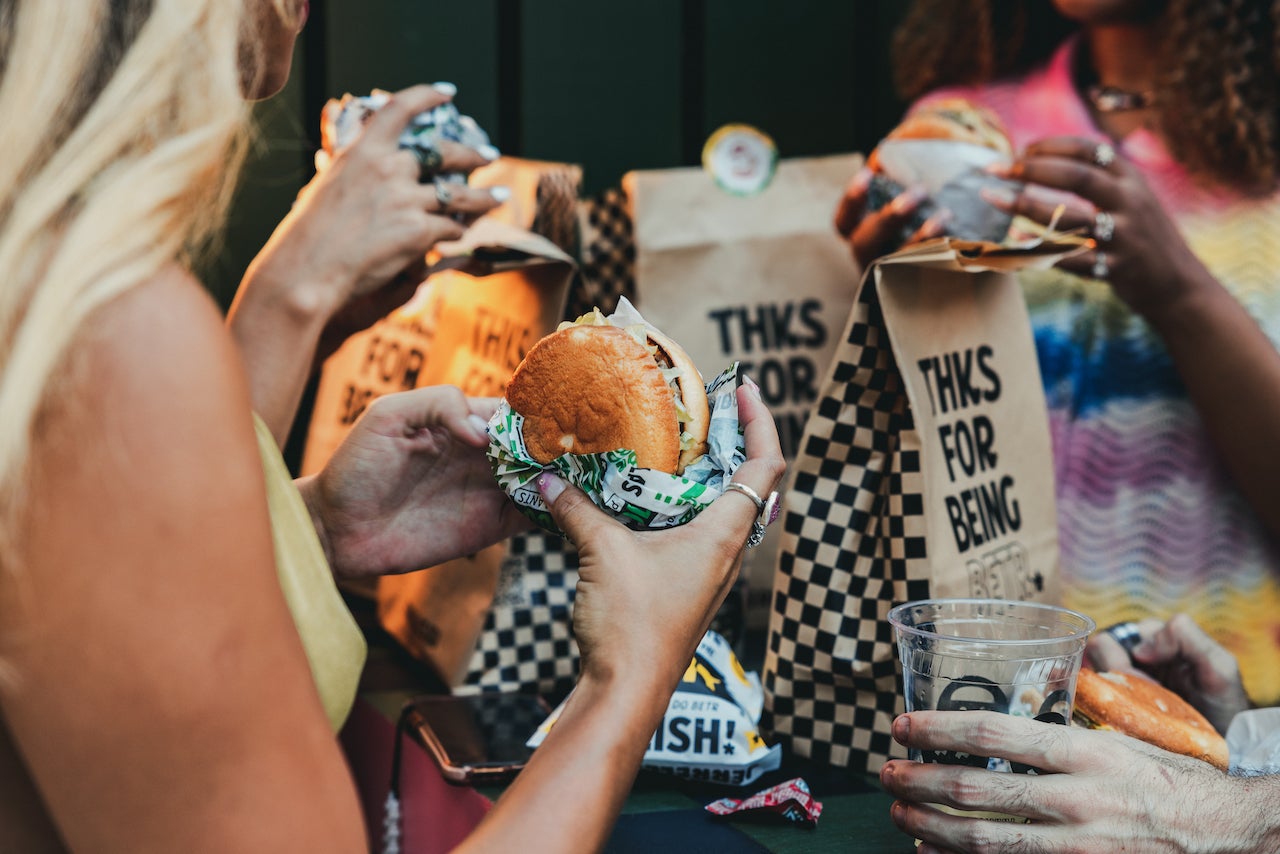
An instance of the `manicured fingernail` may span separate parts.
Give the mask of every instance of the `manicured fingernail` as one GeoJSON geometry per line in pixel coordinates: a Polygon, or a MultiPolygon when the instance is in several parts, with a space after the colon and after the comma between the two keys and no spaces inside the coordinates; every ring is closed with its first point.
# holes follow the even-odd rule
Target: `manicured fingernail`
{"type": "Polygon", "coordinates": [[[999,177],[1009,177],[1012,172],[1012,165],[1007,163],[997,162],[984,167],[984,171],[988,174],[999,177]]]}
{"type": "Polygon", "coordinates": [[[501,155],[500,151],[497,148],[490,144],[485,144],[476,149],[480,156],[489,161],[497,160],[501,155]]]}
{"type": "Polygon", "coordinates": [[[511,188],[500,185],[489,188],[489,193],[494,200],[501,203],[508,201],[511,197],[511,188]]]}
{"type": "Polygon", "coordinates": [[[870,185],[873,174],[869,168],[863,167],[851,178],[845,189],[846,194],[860,193],[866,190],[870,185]]]}
{"type": "Polygon", "coordinates": [[[922,237],[936,237],[945,233],[947,224],[952,220],[953,216],[952,212],[948,209],[943,208],[938,211],[924,222],[920,229],[922,237]]]}
{"type": "Polygon", "coordinates": [[[478,415],[474,414],[467,415],[467,422],[474,432],[477,438],[483,439],[487,439],[487,423],[485,419],[478,415]]]}
{"type": "Polygon", "coordinates": [[[909,189],[895,198],[890,206],[893,213],[900,214],[906,214],[915,210],[928,196],[927,189],[917,186],[909,189]]]}
{"type": "Polygon", "coordinates": [[[1014,206],[1016,198],[1015,194],[1011,191],[1002,187],[984,187],[979,190],[980,197],[989,204],[1001,210],[1009,210],[1014,206]]]}
{"type": "Polygon", "coordinates": [[[433,88],[442,94],[451,97],[455,96],[457,93],[457,89],[456,85],[450,82],[441,81],[432,84],[433,88]]]}
{"type": "Polygon", "coordinates": [[[744,373],[742,376],[742,385],[748,389],[748,391],[754,399],[759,400],[760,398],[760,392],[759,387],[755,381],[748,375],[744,373]]]}
{"type": "Polygon", "coordinates": [[[553,505],[565,488],[565,484],[558,475],[550,471],[545,471],[537,477],[537,486],[545,502],[549,505],[553,505]]]}
{"type": "Polygon", "coordinates": [[[895,801],[891,808],[891,818],[895,825],[901,829],[905,827],[906,807],[901,801],[895,801]]]}

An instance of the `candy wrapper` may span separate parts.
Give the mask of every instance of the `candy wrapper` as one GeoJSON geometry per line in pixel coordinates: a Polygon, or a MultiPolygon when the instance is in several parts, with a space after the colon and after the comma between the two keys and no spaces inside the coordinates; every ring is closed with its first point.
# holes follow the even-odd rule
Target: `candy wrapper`
{"type": "Polygon", "coordinates": [[[901,238],[907,239],[931,216],[940,209],[950,210],[951,218],[946,224],[947,233],[962,239],[1001,243],[1009,233],[1013,217],[987,203],[979,195],[980,189],[1017,188],[1018,184],[993,176],[983,170],[989,165],[1009,162],[1006,156],[988,147],[964,142],[928,139],[890,139],[882,142],[876,149],[880,170],[873,178],[868,191],[868,208],[877,211],[909,187],[920,186],[929,194],[917,208],[901,238]]]}
{"type": "Polygon", "coordinates": [[[761,813],[779,815],[782,820],[814,827],[822,811],[822,803],[814,799],[805,781],[801,778],[794,778],[741,800],[729,798],[723,798],[707,805],[705,809],[714,815],[722,817],[761,813]]]}
{"type": "MultiPolygon", "coordinates": [[[[490,145],[489,137],[470,116],[461,114],[453,102],[450,101],[417,115],[401,134],[398,141],[400,149],[435,149],[440,141],[455,142],[474,149],[481,149],[490,145]]],[[[368,96],[345,95],[340,99],[329,99],[322,112],[321,125],[323,158],[318,155],[317,166],[321,170],[333,155],[353,142],[363,126],[375,112],[387,103],[392,95],[384,90],[375,90],[368,96]]],[[[466,176],[460,173],[441,173],[438,178],[459,183],[466,183],[466,176]]]]}
{"type": "MultiPolygon", "coordinates": [[[[561,478],[583,490],[602,509],[634,530],[666,529],[689,522],[716,498],[746,457],[739,426],[736,394],[738,366],[735,362],[705,386],[711,411],[707,453],[678,476],[636,466],[635,451],[624,449],[597,454],[561,456],[545,467],[530,456],[523,439],[523,418],[503,400],[488,424],[490,443],[488,454],[497,481],[526,515],[548,531],[560,534],[534,482],[544,469],[553,469],[561,478]]],[[[624,297],[610,320],[618,326],[649,325],[624,297]]]]}
{"type": "MultiPolygon", "coordinates": [[[[719,634],[708,630],[699,645],[646,752],[641,767],[687,780],[742,786],[779,767],[782,752],[778,746],[769,747],[756,731],[763,707],[763,693],[758,675],[744,671],[728,644],[719,634]]],[[[530,748],[539,746],[562,712],[563,702],[528,741],[530,748]]]]}
{"type": "Polygon", "coordinates": [[[1234,776],[1255,776],[1280,774],[1280,706],[1245,711],[1236,715],[1229,727],[1226,735],[1230,756],[1230,773],[1234,776]]]}

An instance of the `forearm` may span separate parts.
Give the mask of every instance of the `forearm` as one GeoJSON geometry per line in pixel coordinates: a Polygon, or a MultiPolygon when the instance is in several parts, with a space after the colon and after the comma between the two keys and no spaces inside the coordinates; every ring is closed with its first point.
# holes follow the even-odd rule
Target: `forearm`
{"type": "Polygon", "coordinates": [[[1147,316],[1154,329],[1161,336],[1217,451],[1239,489],[1271,532],[1280,534],[1280,455],[1274,454],[1274,438],[1280,435],[1280,354],[1256,322],[1224,288],[1202,268],[1191,273],[1194,278],[1183,297],[1147,316]]]}
{"type": "Polygon", "coordinates": [[[263,419],[281,448],[286,441],[311,372],[318,342],[333,310],[322,288],[282,280],[264,264],[255,261],[244,278],[228,316],[229,328],[242,354],[254,409],[263,419]]]}
{"type": "Polygon", "coordinates": [[[651,735],[656,730],[675,684],[653,682],[648,690],[631,675],[617,677],[612,685],[580,681],[559,719],[530,762],[463,847],[464,851],[584,852],[602,849],[636,775],[651,735]]]}

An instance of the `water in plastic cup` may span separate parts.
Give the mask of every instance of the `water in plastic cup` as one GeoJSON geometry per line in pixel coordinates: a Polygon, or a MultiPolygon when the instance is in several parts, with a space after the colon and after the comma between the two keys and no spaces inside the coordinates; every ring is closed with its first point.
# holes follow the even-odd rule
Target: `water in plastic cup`
{"type": "MultiPolygon", "coordinates": [[[[887,616],[894,628],[902,667],[906,710],[988,710],[1066,725],[1071,720],[1076,682],[1087,638],[1096,626],[1092,619],[1076,612],[1044,604],[993,599],[940,599],[905,603],[892,609],[887,616]]],[[[948,751],[911,750],[912,760],[966,766],[1033,774],[1036,769],[1000,758],[948,751]]],[[[987,816],[1015,820],[1010,816],[987,816]]]]}

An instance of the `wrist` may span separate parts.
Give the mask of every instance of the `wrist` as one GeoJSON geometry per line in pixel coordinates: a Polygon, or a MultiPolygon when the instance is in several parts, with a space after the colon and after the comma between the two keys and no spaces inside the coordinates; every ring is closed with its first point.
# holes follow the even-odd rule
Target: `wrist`
{"type": "MultiPolygon", "coordinates": [[[[239,289],[236,302],[255,305],[256,310],[277,324],[284,323],[293,328],[314,330],[317,335],[344,303],[347,289],[331,275],[322,275],[310,273],[305,265],[280,263],[281,259],[260,255],[249,267],[239,289]]],[[[234,305],[232,311],[233,320],[241,305],[234,305]]]]}
{"type": "Polygon", "coordinates": [[[624,668],[604,668],[588,664],[584,667],[573,694],[581,697],[584,704],[611,706],[618,714],[630,715],[634,714],[646,719],[651,719],[655,728],[668,707],[670,699],[678,684],[679,675],[671,676],[666,673],[667,668],[656,671],[641,664],[624,668]]]}
{"type": "Polygon", "coordinates": [[[1172,296],[1160,299],[1141,307],[1138,311],[1161,336],[1167,339],[1170,334],[1179,334],[1188,327],[1196,327],[1201,324],[1207,311],[1211,310],[1216,300],[1230,296],[1218,281],[1196,261],[1195,265],[1185,265],[1179,269],[1185,270],[1181,281],[1171,288],[1172,296]]]}
{"type": "Polygon", "coordinates": [[[326,560],[334,574],[338,576],[332,545],[325,522],[323,510],[323,499],[320,491],[318,475],[309,475],[295,479],[295,485],[301,495],[321,546],[326,560]]]}

